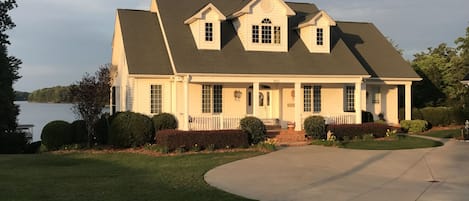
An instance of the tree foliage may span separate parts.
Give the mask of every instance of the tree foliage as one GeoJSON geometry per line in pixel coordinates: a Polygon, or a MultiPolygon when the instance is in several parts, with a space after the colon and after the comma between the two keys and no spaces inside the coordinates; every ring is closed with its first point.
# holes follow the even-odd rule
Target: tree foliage
{"type": "Polygon", "coordinates": [[[423,79],[422,81],[414,85],[414,105],[418,107],[431,106],[463,106],[469,103],[466,100],[469,94],[468,88],[466,87],[460,82],[469,71],[469,60],[468,56],[469,48],[469,26],[465,37],[458,38],[455,42],[457,46],[456,48],[450,47],[444,43],[435,48],[428,48],[427,51],[415,54],[412,62],[412,66],[423,79]]]}
{"type": "Polygon", "coordinates": [[[17,4],[15,0],[6,0],[4,1],[0,1],[0,115],[0,134],[6,133],[10,133],[15,131],[17,124],[17,116],[19,112],[18,106],[14,105],[15,95],[12,84],[20,77],[18,72],[21,61],[14,57],[8,55],[8,45],[10,45],[10,41],[7,39],[9,38],[6,32],[14,28],[15,24],[9,15],[9,11],[17,7],[17,4]]]}
{"type": "Polygon", "coordinates": [[[97,72],[93,75],[88,74],[88,73],[83,76],[83,78],[70,88],[70,93],[74,101],[74,111],[79,117],[85,121],[88,133],[88,145],[91,146],[94,138],[95,140],[94,128],[94,124],[98,121],[103,109],[109,101],[110,87],[110,66],[111,65],[107,64],[100,67],[97,72]]]}

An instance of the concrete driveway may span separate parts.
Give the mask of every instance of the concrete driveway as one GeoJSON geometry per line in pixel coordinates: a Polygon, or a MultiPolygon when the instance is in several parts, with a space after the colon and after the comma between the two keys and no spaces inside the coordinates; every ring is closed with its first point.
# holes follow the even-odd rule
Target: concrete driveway
{"type": "Polygon", "coordinates": [[[457,201],[469,200],[469,143],[450,140],[443,147],[424,149],[389,151],[370,151],[342,149],[316,146],[292,147],[268,154],[227,164],[216,168],[210,171],[205,175],[205,179],[209,184],[225,191],[245,197],[258,200],[274,200],[278,201],[299,200],[331,201],[338,200],[361,200],[420,201],[457,201]]]}

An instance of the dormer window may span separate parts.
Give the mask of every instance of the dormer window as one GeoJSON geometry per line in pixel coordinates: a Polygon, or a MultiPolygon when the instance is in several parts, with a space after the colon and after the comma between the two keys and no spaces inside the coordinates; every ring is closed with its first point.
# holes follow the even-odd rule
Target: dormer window
{"type": "Polygon", "coordinates": [[[321,12],[311,15],[305,16],[305,21],[299,24],[298,27],[300,34],[300,36],[303,41],[308,49],[312,53],[331,53],[331,27],[336,26],[336,22],[324,11],[319,11],[321,12]]]}
{"type": "Polygon", "coordinates": [[[253,25],[252,28],[252,41],[253,43],[257,43],[261,42],[263,44],[272,44],[272,34],[274,39],[274,41],[273,39],[274,44],[280,44],[281,42],[281,31],[280,26],[272,26],[272,23],[270,19],[266,18],[262,20],[261,25],[261,26],[257,25],[253,25]],[[259,40],[259,26],[261,29],[261,40],[259,40]]]}
{"type": "Polygon", "coordinates": [[[209,3],[198,11],[198,12],[183,22],[188,25],[192,33],[194,40],[195,44],[198,49],[209,50],[221,50],[221,23],[226,20],[226,16],[225,16],[211,3],[209,3]]]}
{"type": "Polygon", "coordinates": [[[322,46],[324,44],[323,29],[324,28],[317,28],[316,31],[316,43],[318,46],[322,46]]]}
{"type": "Polygon", "coordinates": [[[209,22],[210,23],[205,23],[205,41],[208,41],[209,42],[213,41],[213,23],[209,22]]]}

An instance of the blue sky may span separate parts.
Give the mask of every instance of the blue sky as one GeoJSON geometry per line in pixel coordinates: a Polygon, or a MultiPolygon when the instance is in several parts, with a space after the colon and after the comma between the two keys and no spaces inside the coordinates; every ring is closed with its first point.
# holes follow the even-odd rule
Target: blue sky
{"type": "MultiPolygon", "coordinates": [[[[14,30],[9,32],[12,45],[9,49],[10,54],[22,59],[23,63],[20,73],[23,77],[14,86],[16,90],[27,91],[60,85],[68,85],[80,79],[85,72],[93,73],[101,65],[110,62],[111,52],[111,42],[114,28],[115,12],[117,8],[140,9],[148,9],[151,0],[17,0],[19,7],[12,11],[11,14],[17,26],[14,30]]],[[[395,0],[391,1],[357,0],[353,1],[345,0],[294,0],[292,1],[314,3],[321,9],[329,13],[337,21],[357,21],[372,22],[380,29],[382,33],[395,41],[404,51],[404,56],[408,59],[412,59],[412,55],[425,50],[429,47],[434,47],[443,42],[453,46],[456,38],[465,35],[465,28],[469,26],[469,0],[395,0]]]]}

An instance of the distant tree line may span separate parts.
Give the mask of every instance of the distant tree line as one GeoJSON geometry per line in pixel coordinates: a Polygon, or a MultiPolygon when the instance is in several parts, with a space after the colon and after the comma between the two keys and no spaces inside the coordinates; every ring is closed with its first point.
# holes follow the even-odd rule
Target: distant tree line
{"type": "Polygon", "coordinates": [[[27,101],[30,93],[29,92],[15,91],[15,101],[27,101]]]}
{"type": "Polygon", "coordinates": [[[72,103],[73,101],[72,97],[70,94],[70,90],[71,86],[55,86],[55,87],[39,89],[34,91],[29,95],[28,100],[29,102],[50,103],[72,103]]]}

